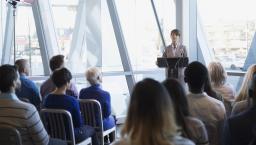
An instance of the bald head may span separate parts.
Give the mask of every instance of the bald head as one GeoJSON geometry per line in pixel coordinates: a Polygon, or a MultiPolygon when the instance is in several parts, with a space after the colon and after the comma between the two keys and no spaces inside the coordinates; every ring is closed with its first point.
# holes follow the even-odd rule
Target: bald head
{"type": "Polygon", "coordinates": [[[28,76],[29,74],[29,67],[28,60],[24,59],[19,59],[15,61],[15,65],[18,69],[18,71],[20,74],[24,74],[28,76]]]}

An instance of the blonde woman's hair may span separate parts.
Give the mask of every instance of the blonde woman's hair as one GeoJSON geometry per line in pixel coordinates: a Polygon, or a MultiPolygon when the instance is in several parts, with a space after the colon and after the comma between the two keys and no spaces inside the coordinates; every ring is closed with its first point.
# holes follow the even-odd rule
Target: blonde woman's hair
{"type": "Polygon", "coordinates": [[[85,74],[87,80],[91,85],[100,84],[102,80],[102,74],[100,69],[96,67],[92,67],[88,69],[85,74]]]}
{"type": "Polygon", "coordinates": [[[136,84],[132,93],[130,102],[128,112],[127,118],[122,132],[122,137],[127,137],[132,145],[172,145],[171,138],[177,134],[178,129],[176,125],[174,112],[172,103],[170,98],[167,92],[164,87],[158,82],[152,79],[144,79],[136,84]]]}
{"type": "Polygon", "coordinates": [[[227,75],[227,74],[224,68],[220,62],[212,62],[208,65],[208,69],[211,82],[214,87],[218,87],[224,85],[226,83],[227,75]]]}
{"type": "Polygon", "coordinates": [[[253,75],[256,71],[256,64],[252,64],[254,65],[251,65],[248,69],[246,73],[242,84],[237,97],[236,98],[235,102],[237,102],[245,100],[248,98],[248,90],[250,82],[252,79],[253,75]]]}

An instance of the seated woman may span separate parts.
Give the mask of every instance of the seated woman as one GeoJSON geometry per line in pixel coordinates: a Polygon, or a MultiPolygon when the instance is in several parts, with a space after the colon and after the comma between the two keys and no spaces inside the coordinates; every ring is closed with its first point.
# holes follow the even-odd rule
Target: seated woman
{"type": "Polygon", "coordinates": [[[248,95],[249,97],[248,92],[248,90],[250,82],[252,79],[253,74],[256,72],[256,64],[254,64],[250,66],[247,71],[244,77],[244,79],[240,89],[234,103],[233,108],[231,114],[231,116],[235,115],[247,110],[248,109],[249,109],[252,104],[248,103],[250,102],[248,95]]]}
{"type": "Polygon", "coordinates": [[[214,91],[223,97],[223,102],[225,106],[226,110],[227,117],[228,116],[229,116],[231,112],[232,108],[232,104],[235,99],[235,91],[232,85],[228,83],[227,84],[226,78],[227,80],[227,74],[224,68],[221,63],[217,62],[211,62],[208,67],[209,75],[210,76],[211,84],[213,87],[214,91]]]}
{"type": "Polygon", "coordinates": [[[165,81],[164,80],[163,84],[166,88],[167,89],[172,100],[174,105],[175,110],[176,120],[177,124],[181,127],[181,130],[182,136],[191,139],[197,145],[209,145],[207,132],[205,126],[202,121],[191,116],[190,115],[189,110],[188,103],[185,92],[182,86],[177,80],[173,79],[169,79],[165,81]]]}
{"type": "Polygon", "coordinates": [[[97,138],[96,138],[94,129],[92,127],[83,125],[83,124],[80,112],[79,104],[77,100],[74,97],[66,95],[66,91],[69,86],[72,76],[69,70],[65,68],[61,68],[54,71],[51,77],[51,78],[53,82],[56,86],[57,88],[47,96],[44,102],[44,106],[45,108],[58,109],[63,109],[69,111],[71,114],[73,122],[75,136],[76,142],[80,142],[84,140],[89,137],[93,136],[92,140],[94,144],[97,144],[97,138]]]}
{"type": "Polygon", "coordinates": [[[172,102],[164,86],[158,82],[152,79],[144,79],[136,84],[133,91],[131,95],[130,102],[128,110],[127,118],[122,131],[122,136],[120,140],[114,144],[116,145],[194,145],[193,142],[178,135],[178,128],[176,124],[175,119],[172,102]]]}
{"type": "Polygon", "coordinates": [[[211,83],[213,87],[214,90],[224,98],[224,100],[226,100],[232,102],[234,101],[235,97],[235,93],[234,89],[232,85],[226,82],[227,76],[227,74],[224,68],[221,63],[217,62],[211,62],[208,67],[211,83]]]}
{"type": "Polygon", "coordinates": [[[86,78],[88,82],[89,82],[91,86],[87,88],[82,89],[79,94],[79,98],[82,99],[93,99],[99,101],[100,104],[102,109],[103,125],[104,130],[107,130],[115,126],[115,120],[113,116],[111,114],[111,100],[109,92],[102,90],[101,86],[102,80],[102,75],[101,71],[97,68],[94,67],[89,69],[86,72],[86,78]]]}

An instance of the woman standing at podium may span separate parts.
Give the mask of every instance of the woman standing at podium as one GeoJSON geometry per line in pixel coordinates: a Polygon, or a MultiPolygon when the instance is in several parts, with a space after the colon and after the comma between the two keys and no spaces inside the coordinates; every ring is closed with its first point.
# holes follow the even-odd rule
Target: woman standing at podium
{"type": "MultiPolygon", "coordinates": [[[[187,51],[185,46],[180,43],[180,37],[181,35],[179,30],[177,29],[173,29],[175,30],[172,30],[170,35],[172,42],[169,46],[166,47],[163,54],[163,57],[169,58],[182,57],[187,57],[187,51]]],[[[179,80],[183,85],[184,83],[184,79],[183,68],[178,68],[178,65],[177,68],[172,69],[168,69],[167,74],[167,78],[175,78],[179,80]]]]}

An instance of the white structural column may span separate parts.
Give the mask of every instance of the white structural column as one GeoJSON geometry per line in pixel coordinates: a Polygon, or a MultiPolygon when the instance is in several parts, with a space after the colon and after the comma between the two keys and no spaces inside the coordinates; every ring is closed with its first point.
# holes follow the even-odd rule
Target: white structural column
{"type": "Polygon", "coordinates": [[[59,49],[57,41],[56,32],[55,28],[54,23],[52,12],[52,8],[49,0],[35,0],[33,4],[32,3],[32,8],[34,16],[37,33],[38,37],[41,54],[44,67],[44,71],[45,75],[49,75],[50,74],[49,63],[49,59],[54,55],[59,54],[59,49]]]}
{"type": "Polygon", "coordinates": [[[181,38],[181,43],[182,43],[187,46],[189,45],[189,12],[188,14],[189,6],[189,0],[174,0],[174,1],[176,8],[176,28],[180,30],[181,32],[182,37],[181,38]]]}
{"type": "Polygon", "coordinates": [[[189,48],[188,46],[189,50],[189,57],[190,61],[191,61],[199,60],[199,56],[198,58],[199,52],[197,40],[197,15],[198,17],[197,12],[197,0],[189,0],[189,48]]]}
{"type": "Polygon", "coordinates": [[[181,30],[182,36],[181,40],[183,44],[187,46],[189,57],[190,61],[193,61],[198,60],[198,56],[197,37],[197,0],[175,0],[176,8],[176,28],[180,30],[181,30]]]}
{"type": "Polygon", "coordinates": [[[11,5],[9,4],[7,4],[7,13],[6,17],[5,26],[3,46],[2,53],[1,64],[6,64],[11,63],[10,61],[12,49],[13,43],[13,34],[14,28],[13,24],[14,26],[13,13],[13,9],[11,5]]]}
{"type": "Polygon", "coordinates": [[[107,0],[108,7],[112,23],[115,35],[115,36],[117,43],[123,67],[125,73],[129,73],[125,75],[127,83],[128,88],[131,95],[131,93],[133,88],[135,84],[135,80],[133,74],[132,65],[131,67],[130,59],[128,53],[128,52],[124,38],[122,29],[120,23],[119,17],[117,12],[116,5],[114,0],[107,0]]]}

